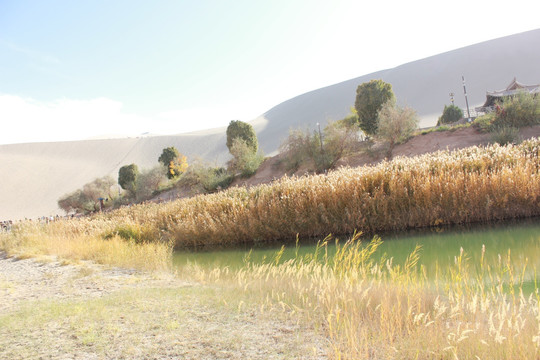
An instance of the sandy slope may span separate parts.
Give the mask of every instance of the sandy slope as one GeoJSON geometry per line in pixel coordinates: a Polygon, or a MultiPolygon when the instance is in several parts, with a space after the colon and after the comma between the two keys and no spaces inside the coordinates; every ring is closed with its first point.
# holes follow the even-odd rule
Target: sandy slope
{"type": "MultiPolygon", "coordinates": [[[[417,110],[422,120],[421,126],[431,125],[449,101],[449,93],[454,91],[457,105],[464,107],[465,103],[462,93],[461,74],[466,76],[470,106],[484,102],[485,91],[503,88],[515,77],[523,83],[540,83],[540,77],[537,66],[540,62],[540,29],[490,41],[445,53],[336,84],[295,97],[276,106],[252,121],[258,135],[260,145],[266,155],[273,155],[290,128],[315,128],[317,122],[324,124],[329,120],[343,118],[354,103],[355,91],[358,85],[366,81],[380,78],[392,84],[397,98],[417,110]]],[[[141,168],[147,168],[157,165],[157,159],[164,147],[175,146],[191,160],[198,156],[212,163],[223,164],[229,157],[225,144],[225,128],[187,134],[153,137],[70,142],[5,145],[0,145],[0,220],[30,218],[61,213],[56,204],[59,197],[78,188],[97,177],[110,175],[116,178],[120,167],[134,162],[141,168]]]]}

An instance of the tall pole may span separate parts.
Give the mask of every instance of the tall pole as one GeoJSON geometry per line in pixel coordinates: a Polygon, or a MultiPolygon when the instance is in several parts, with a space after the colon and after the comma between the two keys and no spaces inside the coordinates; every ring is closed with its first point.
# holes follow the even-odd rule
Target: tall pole
{"type": "Polygon", "coordinates": [[[462,74],[462,78],[464,93],[466,102],[467,110],[468,120],[469,122],[471,118],[470,113],[468,101],[466,89],[465,84],[465,80],[463,75],[462,74]]]}
{"type": "Polygon", "coordinates": [[[320,125],[320,123],[317,123],[317,124],[319,135],[320,142],[321,152],[322,153],[324,152],[323,147],[322,139],[322,135],[320,125]]]}

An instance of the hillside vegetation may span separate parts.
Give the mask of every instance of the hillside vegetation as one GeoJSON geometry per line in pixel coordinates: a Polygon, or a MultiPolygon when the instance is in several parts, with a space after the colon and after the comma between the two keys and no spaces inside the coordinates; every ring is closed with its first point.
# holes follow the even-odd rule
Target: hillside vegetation
{"type": "MultiPolygon", "coordinates": [[[[442,151],[412,158],[401,157],[375,165],[356,168],[342,168],[324,175],[316,175],[301,177],[285,177],[272,183],[248,188],[235,187],[215,194],[203,195],[162,204],[148,204],[136,205],[97,215],[84,222],[90,224],[94,235],[109,238],[117,236],[137,242],[154,242],[171,243],[177,248],[189,246],[223,244],[227,245],[281,239],[292,239],[296,236],[305,237],[350,233],[356,230],[371,233],[446,224],[464,223],[540,215],[540,190],[539,161],[540,140],[532,139],[518,145],[475,147],[452,151],[442,151]]],[[[73,231],[80,232],[79,221],[73,220],[61,226],[73,227],[73,231]]]]}

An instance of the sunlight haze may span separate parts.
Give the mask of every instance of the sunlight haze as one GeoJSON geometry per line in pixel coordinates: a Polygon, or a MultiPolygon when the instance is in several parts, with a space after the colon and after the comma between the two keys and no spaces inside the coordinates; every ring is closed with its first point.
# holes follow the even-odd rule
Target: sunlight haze
{"type": "Polygon", "coordinates": [[[0,3],[0,114],[3,129],[0,133],[0,144],[88,139],[99,137],[136,136],[143,134],[174,134],[225,126],[233,119],[250,121],[282,102],[303,93],[373,72],[483,41],[538,28],[539,4],[529,1],[457,1],[453,2],[411,1],[362,2],[341,0],[333,1],[165,1],[24,1],[5,0],[0,3]]]}

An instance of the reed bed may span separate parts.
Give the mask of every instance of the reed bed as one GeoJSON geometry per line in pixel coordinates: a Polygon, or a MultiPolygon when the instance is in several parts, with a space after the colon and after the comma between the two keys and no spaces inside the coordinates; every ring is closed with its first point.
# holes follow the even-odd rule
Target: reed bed
{"type": "Polygon", "coordinates": [[[0,235],[0,248],[10,255],[22,258],[32,257],[55,256],[65,261],[72,261],[89,260],[100,264],[154,271],[169,271],[171,267],[172,248],[169,244],[161,242],[147,242],[139,244],[132,241],[128,241],[116,235],[104,239],[101,235],[104,230],[113,226],[109,222],[93,219],[77,219],[75,220],[64,220],[48,224],[27,222],[17,226],[11,233],[0,235]]]}
{"type": "Polygon", "coordinates": [[[437,280],[428,280],[424,269],[418,265],[421,251],[417,247],[402,264],[397,264],[391,259],[374,260],[373,255],[382,241],[377,238],[367,245],[360,243],[357,235],[338,248],[337,253],[329,258],[324,242],[313,254],[281,262],[277,253],[275,261],[264,264],[247,263],[244,268],[237,270],[221,269],[199,269],[199,279],[243,290],[260,303],[261,311],[282,310],[296,315],[300,320],[315,327],[329,339],[329,356],[334,359],[533,359],[540,357],[540,299],[538,289],[526,295],[521,288],[527,264],[515,265],[509,257],[501,257],[499,262],[489,264],[480,259],[478,263],[470,264],[463,250],[456,249],[455,262],[449,267],[441,270],[437,280]]]}
{"type": "Polygon", "coordinates": [[[234,188],[214,194],[198,196],[165,204],[145,204],[122,209],[102,217],[117,224],[117,231],[124,231],[125,227],[138,229],[134,233],[142,240],[172,241],[176,247],[215,244],[230,244],[302,237],[323,236],[330,234],[349,234],[356,230],[367,233],[451,224],[492,221],[496,220],[540,215],[540,187],[539,162],[540,140],[534,138],[519,145],[475,147],[454,151],[444,151],[412,158],[402,157],[376,165],[357,168],[342,168],[325,175],[298,177],[287,177],[272,183],[249,188],[234,188]]]}

